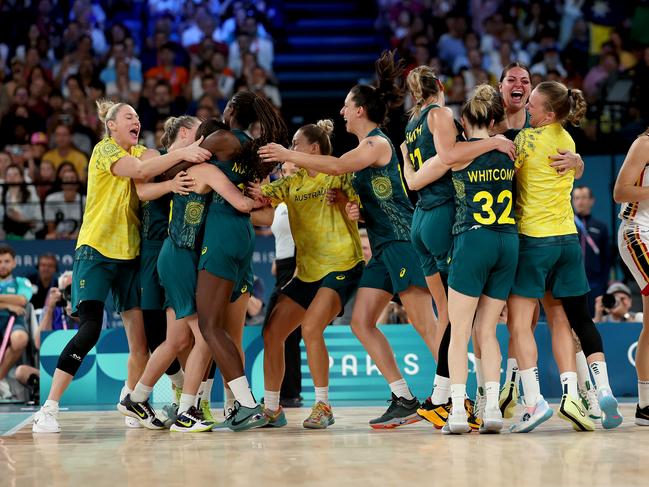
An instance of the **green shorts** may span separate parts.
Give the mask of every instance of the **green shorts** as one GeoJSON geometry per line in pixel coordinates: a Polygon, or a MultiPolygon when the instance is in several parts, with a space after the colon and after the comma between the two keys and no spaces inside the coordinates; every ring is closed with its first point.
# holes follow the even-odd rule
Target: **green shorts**
{"type": "Polygon", "coordinates": [[[120,260],[108,258],[90,246],[83,245],[76,249],[73,266],[72,297],[72,307],[73,315],[77,314],[79,302],[92,300],[105,302],[107,295],[111,292],[116,311],[120,312],[140,307],[139,258],[128,260],[120,260]]]}
{"type": "Polygon", "coordinates": [[[141,309],[146,310],[160,310],[164,309],[165,299],[165,293],[160,281],[157,269],[157,262],[164,241],[158,241],[148,240],[141,243],[140,268],[141,309]]]}
{"type": "Polygon", "coordinates": [[[499,232],[482,227],[477,229],[463,232],[455,237],[449,273],[449,287],[460,293],[468,296],[477,297],[483,294],[493,299],[506,300],[510,293],[516,273],[519,249],[519,238],[518,233],[499,232]]]}
{"type": "Polygon", "coordinates": [[[576,234],[569,235],[539,238],[520,235],[520,245],[518,265],[512,290],[512,294],[530,298],[541,298],[547,290],[551,291],[554,298],[559,298],[585,295],[590,291],[586,275],[581,247],[576,234]]]}
{"type": "Polygon", "coordinates": [[[255,246],[255,233],[249,217],[225,212],[209,211],[206,219],[205,230],[200,257],[197,270],[205,270],[217,277],[231,281],[237,286],[245,282],[251,271],[252,258],[255,246]]]}
{"type": "Polygon", "coordinates": [[[452,229],[455,217],[455,205],[453,200],[426,211],[417,205],[415,209],[412,220],[411,229],[411,241],[419,257],[424,275],[431,276],[439,272],[448,274],[448,261],[453,240],[452,229]]]}
{"type": "Polygon", "coordinates": [[[358,287],[381,289],[391,294],[399,293],[411,286],[416,286],[428,289],[421,267],[420,261],[411,243],[407,241],[395,241],[389,243],[378,250],[371,258],[364,270],[358,287]]]}
{"type": "Polygon", "coordinates": [[[173,309],[177,319],[179,319],[196,314],[196,303],[197,269],[198,256],[196,250],[179,247],[168,237],[164,242],[157,263],[157,271],[166,296],[164,307],[173,309]]]}
{"type": "Polygon", "coordinates": [[[253,286],[254,282],[254,274],[252,268],[252,261],[242,280],[235,284],[233,288],[232,294],[230,300],[231,304],[235,302],[243,295],[247,293],[252,293],[253,286]]]}
{"type": "Polygon", "coordinates": [[[306,282],[294,276],[279,292],[290,298],[306,310],[310,305],[316,296],[317,292],[322,288],[328,288],[334,290],[340,297],[341,305],[338,316],[342,316],[345,304],[354,294],[358,287],[363,272],[364,262],[360,262],[353,267],[347,270],[330,272],[321,279],[313,282],[306,282]]]}

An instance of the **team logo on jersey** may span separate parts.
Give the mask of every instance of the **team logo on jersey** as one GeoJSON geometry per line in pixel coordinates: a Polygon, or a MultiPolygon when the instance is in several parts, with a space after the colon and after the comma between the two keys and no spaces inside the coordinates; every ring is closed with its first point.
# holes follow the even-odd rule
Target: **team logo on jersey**
{"type": "Polygon", "coordinates": [[[243,294],[247,292],[248,288],[247,284],[246,286],[245,284],[241,289],[241,294],[243,294]]]}
{"type": "Polygon", "coordinates": [[[85,279],[81,279],[79,282],[79,285],[81,289],[84,289],[85,287],[85,283],[86,283],[85,279]]]}
{"type": "Polygon", "coordinates": [[[206,246],[202,248],[201,255],[205,255],[207,253],[208,247],[206,246]]]}
{"type": "Polygon", "coordinates": [[[371,183],[373,191],[376,197],[381,200],[385,200],[390,198],[393,193],[391,182],[388,176],[377,176],[373,177],[371,183]]]}
{"type": "Polygon", "coordinates": [[[341,274],[342,275],[338,275],[334,278],[336,278],[336,280],[340,281],[345,280],[346,276],[341,274]]]}
{"type": "Polygon", "coordinates": [[[406,275],[406,271],[407,272],[405,267],[402,267],[399,274],[400,278],[402,278],[406,275]]]}
{"type": "Polygon", "coordinates": [[[201,222],[204,206],[202,202],[191,201],[187,203],[185,210],[184,217],[185,223],[189,225],[197,225],[201,222]]]}

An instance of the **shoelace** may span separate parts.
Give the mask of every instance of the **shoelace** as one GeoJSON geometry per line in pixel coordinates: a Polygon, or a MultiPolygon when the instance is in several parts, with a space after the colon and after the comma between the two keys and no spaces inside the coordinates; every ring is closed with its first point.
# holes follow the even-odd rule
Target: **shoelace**
{"type": "Polygon", "coordinates": [[[229,420],[236,415],[241,406],[241,404],[237,401],[234,402],[234,407],[230,410],[228,412],[228,416],[227,414],[226,420],[229,420]]]}
{"type": "Polygon", "coordinates": [[[182,415],[189,419],[190,419],[197,423],[201,421],[201,418],[197,417],[200,415],[190,412],[191,410],[192,409],[188,410],[182,415]]]}

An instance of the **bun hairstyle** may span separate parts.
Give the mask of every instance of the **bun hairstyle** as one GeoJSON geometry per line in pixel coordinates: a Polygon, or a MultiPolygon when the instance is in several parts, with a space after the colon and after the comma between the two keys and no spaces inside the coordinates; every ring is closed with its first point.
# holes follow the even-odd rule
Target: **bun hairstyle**
{"type": "Polygon", "coordinates": [[[464,104],[461,111],[462,116],[473,126],[478,127],[488,127],[492,121],[497,124],[505,118],[505,112],[504,107],[500,93],[492,86],[488,84],[481,84],[476,87],[472,95],[464,104]]]}
{"type": "Polygon", "coordinates": [[[569,89],[561,83],[554,81],[545,81],[540,83],[535,89],[540,93],[544,95],[546,99],[545,107],[546,111],[555,113],[556,121],[561,123],[568,121],[577,127],[586,114],[587,106],[582,90],[569,89]]]}
{"type": "Polygon", "coordinates": [[[394,51],[384,51],[375,64],[375,70],[377,77],[377,81],[372,85],[358,84],[351,89],[352,99],[356,105],[365,109],[369,120],[380,125],[386,124],[388,120],[387,116],[388,110],[396,107],[402,104],[403,100],[403,95],[398,82],[403,73],[403,59],[395,63],[395,55],[394,51]]]}
{"type": "Polygon", "coordinates": [[[424,104],[426,99],[439,94],[442,90],[442,85],[431,67],[423,65],[412,70],[408,75],[406,81],[407,86],[414,99],[415,104],[409,113],[411,119],[418,117],[424,104]]]}
{"type": "Polygon", "coordinates": [[[178,135],[180,128],[185,128],[190,129],[200,121],[195,117],[187,115],[183,115],[178,117],[171,117],[167,118],[164,124],[164,132],[161,138],[161,143],[164,148],[167,149],[174,143],[178,135]]]}
{"type": "Polygon", "coordinates": [[[110,136],[111,134],[107,124],[110,121],[115,121],[115,120],[120,109],[128,104],[121,102],[116,102],[112,100],[108,99],[100,99],[96,101],[98,117],[104,125],[104,131],[106,136],[110,136]]]}
{"type": "Polygon", "coordinates": [[[323,155],[331,155],[332,151],[332,147],[330,139],[333,133],[334,125],[333,121],[329,119],[320,120],[315,124],[308,124],[303,126],[299,129],[306,139],[312,144],[317,143],[320,148],[320,153],[323,155]]]}

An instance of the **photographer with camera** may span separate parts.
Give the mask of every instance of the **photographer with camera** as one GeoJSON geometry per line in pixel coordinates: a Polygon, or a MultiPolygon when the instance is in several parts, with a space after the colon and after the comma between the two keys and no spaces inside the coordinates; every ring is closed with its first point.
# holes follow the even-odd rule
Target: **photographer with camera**
{"type": "Polygon", "coordinates": [[[643,318],[643,313],[631,312],[632,300],[631,292],[628,286],[620,282],[617,282],[610,285],[605,294],[596,298],[595,303],[595,315],[593,321],[597,323],[604,322],[642,322],[643,318]]]}
{"type": "Polygon", "coordinates": [[[71,307],[70,303],[71,297],[72,271],[65,271],[59,278],[57,287],[50,288],[42,313],[38,328],[35,333],[34,340],[37,349],[40,349],[41,341],[41,332],[46,331],[59,330],[78,329],[79,325],[78,319],[71,317],[71,307]]]}

